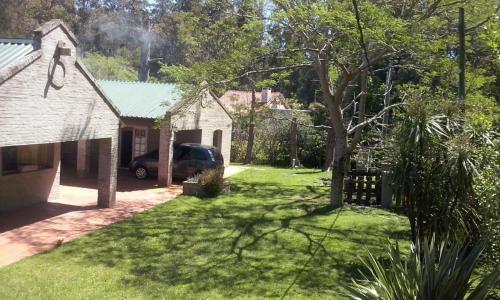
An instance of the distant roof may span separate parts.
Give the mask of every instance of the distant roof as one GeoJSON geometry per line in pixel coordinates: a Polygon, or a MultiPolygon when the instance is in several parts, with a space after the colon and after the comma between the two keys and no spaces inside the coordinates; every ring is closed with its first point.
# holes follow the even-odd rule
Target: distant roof
{"type": "Polygon", "coordinates": [[[34,50],[32,40],[22,39],[0,38],[0,70],[16,62],[34,50]]]}
{"type": "MultiPolygon", "coordinates": [[[[219,100],[229,110],[233,112],[241,108],[246,109],[250,108],[252,100],[252,92],[248,91],[228,90],[225,94],[220,97],[219,100]]],[[[285,98],[282,93],[278,92],[272,92],[264,90],[255,93],[256,99],[256,104],[258,105],[258,109],[261,109],[265,107],[269,108],[284,109],[288,109],[289,107],[285,100],[285,98]],[[267,101],[263,101],[263,96],[267,91],[267,101]]]]}
{"type": "Polygon", "coordinates": [[[166,83],[154,83],[127,81],[97,80],[97,82],[104,92],[113,102],[117,107],[121,113],[121,117],[152,118],[156,118],[164,116],[167,110],[182,99],[182,92],[180,86],[176,84],[166,83]]]}

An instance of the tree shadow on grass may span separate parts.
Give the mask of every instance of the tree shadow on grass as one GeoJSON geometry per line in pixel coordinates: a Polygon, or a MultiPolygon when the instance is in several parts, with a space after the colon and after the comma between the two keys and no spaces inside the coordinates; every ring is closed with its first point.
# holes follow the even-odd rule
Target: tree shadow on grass
{"type": "Polygon", "coordinates": [[[159,288],[145,291],[153,297],[161,297],[163,288],[180,286],[187,287],[192,294],[216,290],[221,296],[232,297],[251,295],[259,297],[277,297],[284,292],[299,270],[318,247],[318,252],[297,282],[291,293],[309,295],[326,291],[341,292],[339,280],[349,282],[351,277],[356,277],[361,266],[357,257],[365,247],[381,251],[387,237],[397,230],[381,223],[381,228],[367,224],[356,226],[341,224],[334,229],[324,243],[319,242],[327,231],[337,212],[328,207],[328,190],[320,188],[277,186],[261,184],[238,184],[229,195],[210,200],[183,197],[147,212],[94,233],[87,237],[67,244],[60,248],[63,253],[79,259],[83,264],[102,264],[106,266],[125,270],[129,275],[122,279],[124,284],[140,288],[148,283],[157,284],[159,288]]]}

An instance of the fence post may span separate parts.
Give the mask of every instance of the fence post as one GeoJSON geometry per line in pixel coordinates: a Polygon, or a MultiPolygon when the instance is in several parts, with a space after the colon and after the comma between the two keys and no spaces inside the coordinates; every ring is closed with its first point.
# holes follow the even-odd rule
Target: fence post
{"type": "Polygon", "coordinates": [[[382,190],[381,201],[382,207],[387,209],[391,208],[392,204],[393,193],[392,188],[390,184],[389,178],[390,174],[389,166],[387,165],[383,165],[382,168],[382,190]]]}

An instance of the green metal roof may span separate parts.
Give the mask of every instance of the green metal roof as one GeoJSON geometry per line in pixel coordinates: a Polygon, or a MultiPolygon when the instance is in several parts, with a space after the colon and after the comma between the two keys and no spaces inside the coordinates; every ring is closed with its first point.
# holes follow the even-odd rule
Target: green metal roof
{"type": "Polygon", "coordinates": [[[26,55],[33,51],[33,46],[31,40],[17,39],[4,38],[0,38],[0,70],[14,63],[26,55]]]}
{"type": "Polygon", "coordinates": [[[143,82],[121,81],[97,80],[97,82],[104,92],[113,102],[117,107],[121,113],[121,117],[156,118],[164,116],[167,110],[182,99],[182,93],[179,85],[167,83],[149,83],[143,82]]]}

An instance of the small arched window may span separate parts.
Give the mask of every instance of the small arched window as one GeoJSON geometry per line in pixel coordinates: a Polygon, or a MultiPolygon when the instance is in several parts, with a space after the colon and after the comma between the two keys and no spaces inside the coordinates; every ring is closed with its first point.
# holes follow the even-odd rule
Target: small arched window
{"type": "Polygon", "coordinates": [[[222,144],[222,130],[215,130],[213,133],[213,146],[221,150],[222,144]]]}

